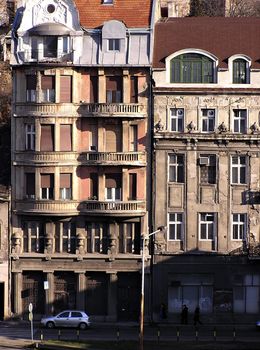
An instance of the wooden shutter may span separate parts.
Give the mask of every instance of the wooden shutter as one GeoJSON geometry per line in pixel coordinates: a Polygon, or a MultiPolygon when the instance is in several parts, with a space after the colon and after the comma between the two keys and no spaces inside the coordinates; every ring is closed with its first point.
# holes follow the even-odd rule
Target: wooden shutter
{"type": "Polygon", "coordinates": [[[122,151],[121,142],[122,137],[121,134],[121,130],[120,125],[115,125],[111,124],[106,126],[106,152],[120,152],[122,151]]]}
{"type": "Polygon", "coordinates": [[[98,198],[98,174],[96,173],[90,173],[90,195],[91,197],[95,197],[98,198]]]}
{"type": "Polygon", "coordinates": [[[60,127],[60,151],[71,151],[72,149],[72,125],[68,124],[61,124],[60,127]]]}
{"type": "Polygon", "coordinates": [[[70,76],[60,76],[60,102],[63,103],[71,103],[72,101],[72,77],[70,76]]]}
{"type": "Polygon", "coordinates": [[[98,76],[90,76],[90,103],[97,103],[98,101],[98,76]]]}
{"type": "Polygon", "coordinates": [[[25,174],[26,178],[26,195],[32,196],[30,195],[35,195],[35,173],[27,173],[25,174]]]}
{"type": "Polygon", "coordinates": [[[105,177],[105,187],[108,188],[121,188],[121,174],[106,174],[105,177]]]}
{"type": "Polygon", "coordinates": [[[54,151],[54,125],[51,125],[47,124],[45,125],[41,125],[41,135],[40,150],[43,151],[54,151]]]}
{"type": "Polygon", "coordinates": [[[137,175],[136,173],[132,173],[130,174],[129,175],[129,199],[135,200],[137,195],[137,175]]]}
{"type": "Polygon", "coordinates": [[[37,80],[37,79],[36,75],[27,75],[26,78],[26,89],[29,90],[36,90],[37,80]]]}
{"type": "Polygon", "coordinates": [[[60,176],[60,188],[71,188],[71,174],[69,174],[61,173],[60,176]]]}
{"type": "Polygon", "coordinates": [[[54,178],[53,174],[41,174],[41,188],[53,188],[54,186],[54,178]]]}
{"type": "Polygon", "coordinates": [[[130,102],[133,103],[138,103],[138,77],[136,76],[131,76],[130,80],[131,79],[130,83],[131,81],[130,88],[130,102]]]}
{"type": "Polygon", "coordinates": [[[48,90],[55,89],[55,76],[48,76],[42,75],[41,80],[41,89],[44,90],[48,90]]]}

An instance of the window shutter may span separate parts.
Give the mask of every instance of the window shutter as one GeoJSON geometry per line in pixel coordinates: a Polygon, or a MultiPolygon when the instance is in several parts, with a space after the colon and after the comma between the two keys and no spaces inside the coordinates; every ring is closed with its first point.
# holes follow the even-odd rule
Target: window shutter
{"type": "Polygon", "coordinates": [[[106,152],[120,152],[121,150],[121,129],[119,125],[107,125],[106,128],[106,152]]]}
{"type": "Polygon", "coordinates": [[[53,151],[54,149],[54,126],[52,125],[41,125],[41,138],[40,147],[41,151],[53,151]]]}
{"type": "Polygon", "coordinates": [[[60,102],[63,103],[71,103],[72,101],[72,77],[70,76],[60,76],[60,102]]]}
{"type": "Polygon", "coordinates": [[[106,174],[105,185],[106,188],[121,188],[121,174],[106,174]]]}
{"type": "Polygon", "coordinates": [[[26,78],[26,89],[29,90],[36,90],[37,80],[37,79],[36,75],[27,75],[26,78]]]}
{"type": "Polygon", "coordinates": [[[71,174],[69,174],[61,173],[60,176],[60,188],[71,188],[71,174]]]}
{"type": "Polygon", "coordinates": [[[68,124],[61,124],[60,127],[60,151],[71,151],[72,149],[72,125],[68,124]]]}
{"type": "Polygon", "coordinates": [[[53,188],[54,186],[54,178],[53,174],[41,174],[41,188],[53,188]]]}
{"type": "Polygon", "coordinates": [[[90,76],[90,103],[97,103],[98,101],[98,76],[90,76]]]}
{"type": "Polygon", "coordinates": [[[48,76],[42,75],[41,80],[41,89],[44,90],[48,90],[55,89],[55,76],[48,76]]]}
{"type": "Polygon", "coordinates": [[[33,195],[35,195],[35,173],[27,173],[25,174],[26,176],[26,194],[30,196],[33,195]]]}

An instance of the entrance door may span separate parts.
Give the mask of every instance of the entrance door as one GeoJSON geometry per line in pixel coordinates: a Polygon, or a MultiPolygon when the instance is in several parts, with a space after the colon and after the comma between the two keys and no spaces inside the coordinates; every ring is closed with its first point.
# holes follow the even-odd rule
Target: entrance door
{"type": "Polygon", "coordinates": [[[139,273],[118,273],[118,289],[117,293],[118,299],[117,307],[118,321],[137,321],[139,317],[140,311],[140,281],[141,277],[139,273]]]}

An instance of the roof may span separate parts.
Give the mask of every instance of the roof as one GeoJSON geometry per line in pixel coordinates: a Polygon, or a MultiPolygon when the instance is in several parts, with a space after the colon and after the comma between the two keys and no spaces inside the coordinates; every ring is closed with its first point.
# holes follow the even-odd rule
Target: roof
{"type": "Polygon", "coordinates": [[[236,54],[243,54],[250,57],[252,61],[252,68],[256,68],[260,69],[260,18],[250,17],[231,18],[219,17],[188,17],[186,18],[170,18],[163,22],[157,22],[155,29],[155,40],[153,62],[153,68],[165,68],[165,58],[173,53],[183,49],[192,48],[205,50],[216,56],[219,61],[219,67],[223,68],[227,68],[228,58],[236,54]]]}
{"type": "Polygon", "coordinates": [[[75,0],[75,3],[78,9],[80,18],[80,23],[83,27],[90,28],[97,28],[103,25],[105,21],[116,20],[123,21],[128,28],[146,28],[150,26],[150,21],[152,5],[152,0],[114,0],[114,4],[102,4],[102,0],[75,0]]]}

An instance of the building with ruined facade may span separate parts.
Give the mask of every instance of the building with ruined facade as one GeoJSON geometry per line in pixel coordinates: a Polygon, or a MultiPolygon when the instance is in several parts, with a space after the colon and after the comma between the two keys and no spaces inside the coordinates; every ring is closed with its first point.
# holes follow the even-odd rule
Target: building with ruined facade
{"type": "Polygon", "coordinates": [[[260,135],[259,130],[260,100],[259,45],[257,39],[260,26],[260,20],[256,18],[170,18],[155,25],[155,39],[153,60],[154,128],[154,226],[167,225],[167,232],[155,235],[153,287],[154,318],[158,320],[160,303],[165,303],[168,309],[169,321],[179,321],[182,305],[187,304],[191,315],[196,307],[200,306],[203,320],[207,322],[243,322],[255,320],[259,314],[260,286],[259,261],[260,219],[260,135]]]}
{"type": "Polygon", "coordinates": [[[12,312],[21,318],[27,311],[29,303],[33,303],[35,317],[69,308],[85,309],[95,320],[138,320],[139,309],[141,252],[140,248],[141,232],[147,232],[150,189],[149,184],[149,143],[150,45],[152,0],[134,0],[83,0],[31,0],[19,2],[13,30],[13,48],[11,61],[13,73],[12,160],[12,237],[11,245],[12,312]]]}

